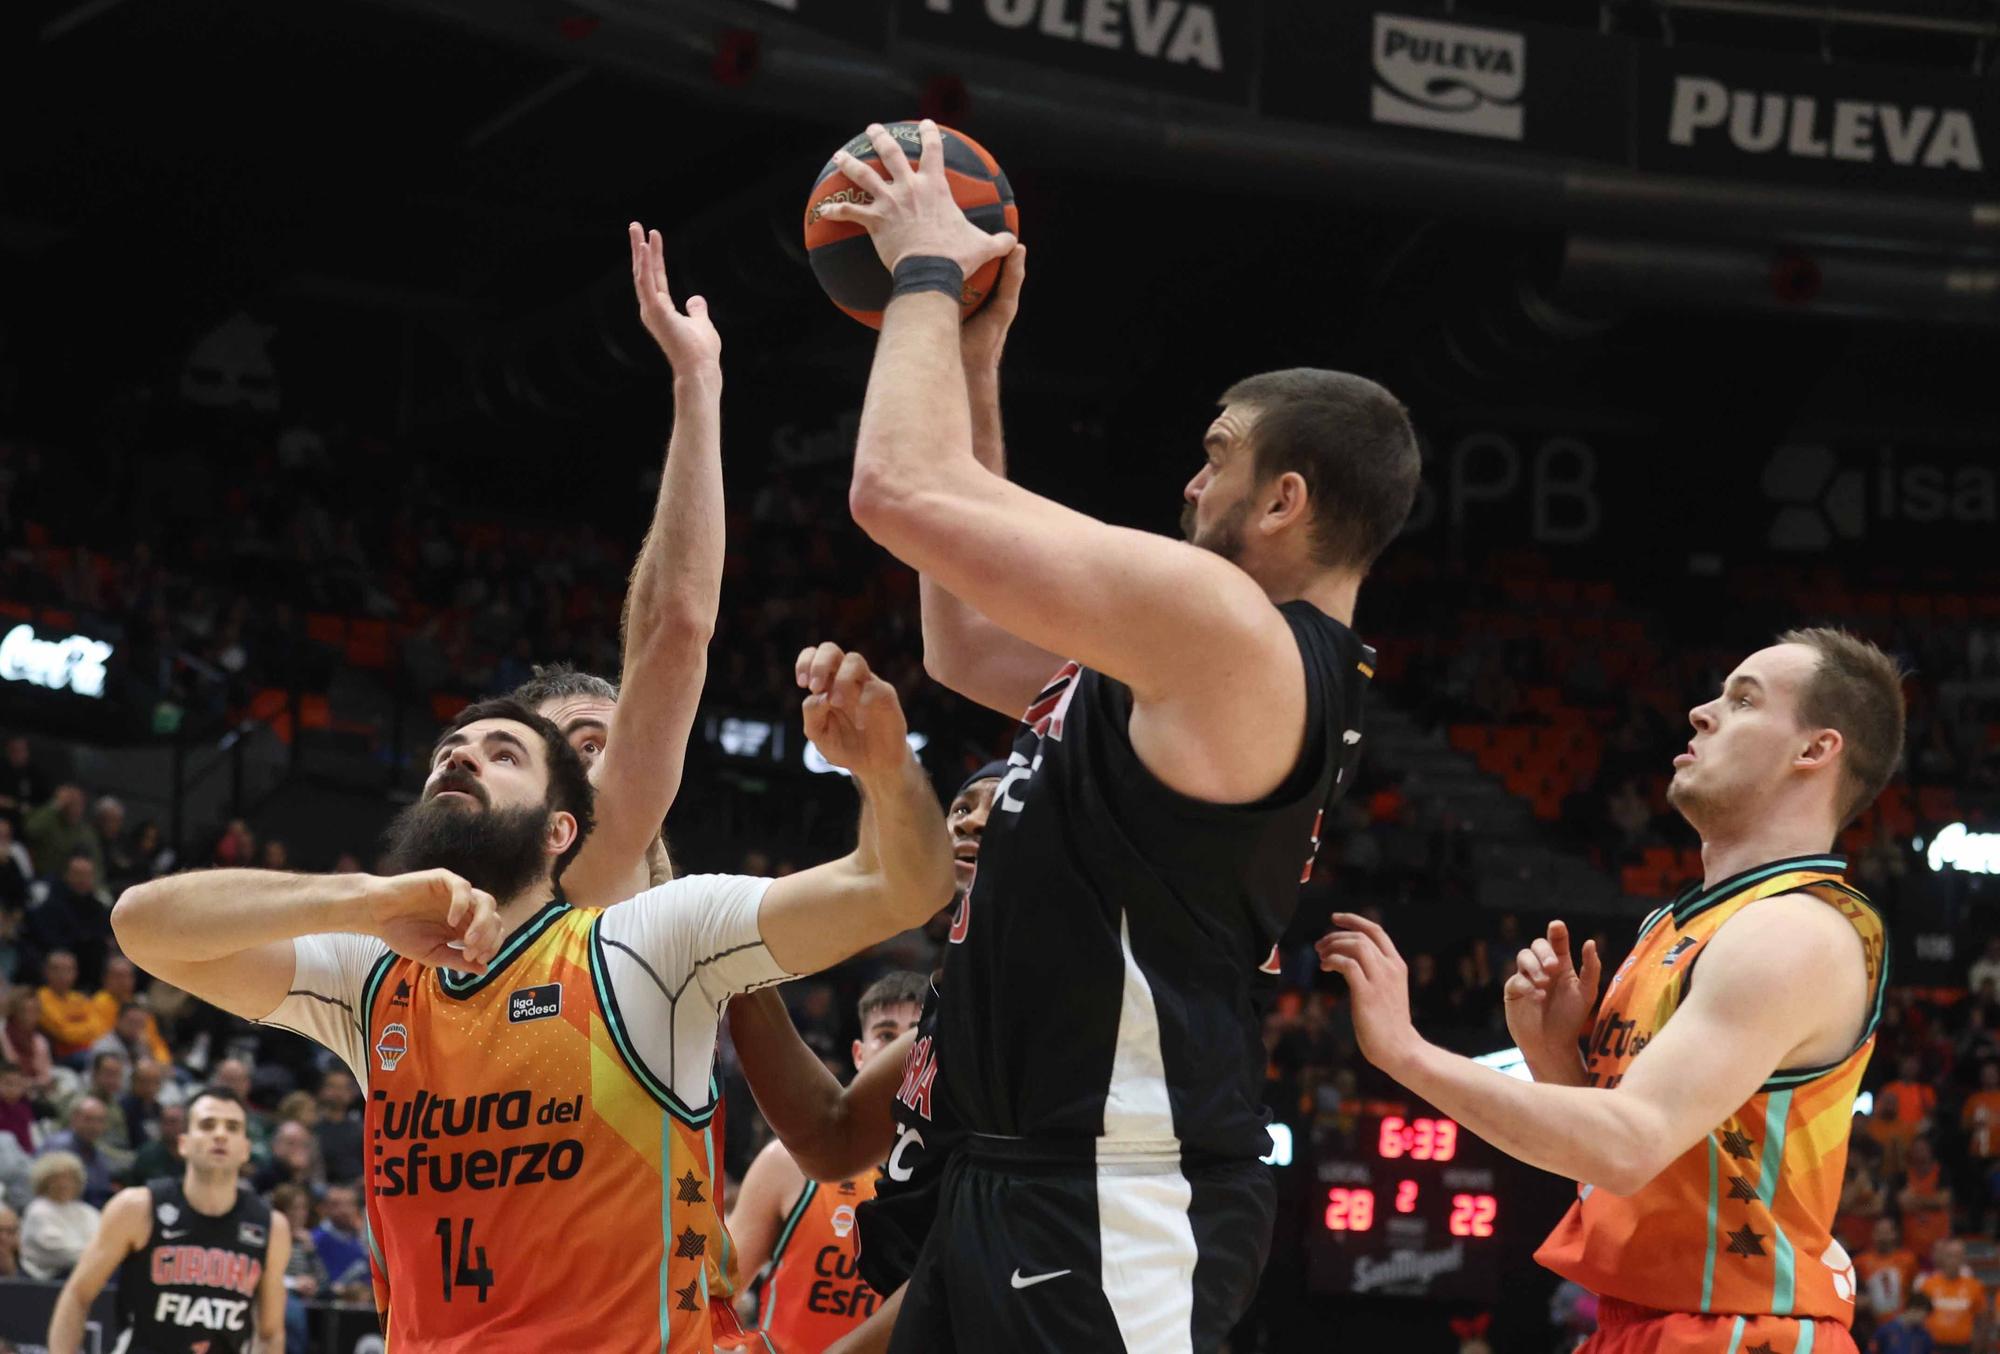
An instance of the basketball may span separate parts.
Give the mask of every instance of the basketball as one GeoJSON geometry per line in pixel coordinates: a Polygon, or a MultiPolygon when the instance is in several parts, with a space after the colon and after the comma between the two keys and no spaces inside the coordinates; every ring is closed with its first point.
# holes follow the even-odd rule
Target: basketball
{"type": "MultiPolygon", "coordinates": [[[[863,226],[823,218],[823,209],[833,201],[871,200],[866,186],[856,186],[830,159],[817,177],[804,212],[804,240],[814,274],[830,299],[844,312],[872,328],[879,328],[893,283],[863,226]]],[[[947,175],[956,201],[971,221],[990,233],[1019,232],[1017,209],[1010,183],[994,157],[968,135],[940,125],[947,175]]],[[[963,316],[970,316],[984,303],[1000,274],[1003,260],[995,259],[967,277],[961,301],[963,316]]],[[[921,155],[918,124],[912,120],[885,124],[915,167],[921,155]]],[[[865,132],[849,141],[842,149],[859,159],[874,164],[879,157],[865,132]]]]}

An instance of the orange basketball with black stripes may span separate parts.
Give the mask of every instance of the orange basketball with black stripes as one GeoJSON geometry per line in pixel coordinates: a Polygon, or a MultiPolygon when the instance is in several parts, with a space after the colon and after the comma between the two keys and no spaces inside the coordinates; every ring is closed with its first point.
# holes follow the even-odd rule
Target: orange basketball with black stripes
{"type": "MultiPolygon", "coordinates": [[[[825,219],[822,211],[830,202],[871,200],[867,184],[856,185],[829,160],[812,189],[804,215],[804,240],[813,271],[828,296],[844,312],[872,328],[879,328],[893,282],[862,225],[825,219]]],[[[989,233],[1019,232],[1018,212],[1009,180],[992,155],[968,135],[940,126],[947,176],[954,198],[969,219],[989,233]]],[[[1003,261],[993,260],[967,278],[961,300],[964,315],[969,316],[985,302],[999,276],[1003,261]]],[[[914,167],[921,158],[918,124],[914,120],[885,124],[914,167]]],[[[882,174],[873,145],[865,133],[845,144],[844,150],[882,174]]]]}

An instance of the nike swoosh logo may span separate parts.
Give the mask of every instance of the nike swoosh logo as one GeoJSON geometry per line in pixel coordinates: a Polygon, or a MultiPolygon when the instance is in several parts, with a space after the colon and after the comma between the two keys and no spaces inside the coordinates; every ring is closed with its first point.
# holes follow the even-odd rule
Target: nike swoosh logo
{"type": "Polygon", "coordinates": [[[1069,1269],[1060,1270],[1024,1278],[1017,1268],[1011,1276],[1011,1287],[1017,1290],[1024,1289],[1072,1273],[1069,1269]]]}
{"type": "Polygon", "coordinates": [[[187,1235],[187,1229],[163,1229],[161,1234],[164,1240],[171,1240],[187,1235]]]}

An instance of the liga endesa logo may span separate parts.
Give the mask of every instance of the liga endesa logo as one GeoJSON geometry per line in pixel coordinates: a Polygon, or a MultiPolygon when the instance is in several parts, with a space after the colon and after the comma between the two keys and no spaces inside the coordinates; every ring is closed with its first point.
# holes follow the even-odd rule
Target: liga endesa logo
{"type": "Polygon", "coordinates": [[[561,1013],[562,989],[560,982],[518,990],[510,994],[508,1002],[508,1018],[511,1023],[519,1023],[552,1017],[561,1013]]]}
{"type": "Polygon", "coordinates": [[[1371,118],[1379,122],[1518,141],[1523,139],[1526,38],[1520,33],[1378,13],[1375,17],[1373,59],[1375,83],[1371,91],[1371,118]]]}

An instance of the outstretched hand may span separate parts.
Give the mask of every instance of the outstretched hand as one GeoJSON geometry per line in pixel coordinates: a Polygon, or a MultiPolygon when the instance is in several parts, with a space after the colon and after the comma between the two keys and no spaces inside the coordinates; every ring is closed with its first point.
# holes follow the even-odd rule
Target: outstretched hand
{"type": "Polygon", "coordinates": [[[719,368],[722,341],[709,316],[706,300],[698,295],[687,298],[685,315],[677,308],[669,287],[664,260],[664,243],[659,231],[646,232],[638,222],[628,224],[635,294],[643,324],[668,359],[677,376],[692,376],[707,368],[719,368]]]}
{"type": "Polygon", "coordinates": [[[1601,976],[1601,962],[1594,939],[1582,946],[1580,971],[1572,957],[1570,933],[1564,921],[1551,921],[1544,939],[1538,939],[1518,953],[1516,971],[1504,983],[1504,1003],[1508,1030],[1519,1047],[1573,1058],[1576,1041],[1586,1028],[1595,1009],[1601,976]]]}
{"type": "Polygon", "coordinates": [[[1360,915],[1336,912],[1331,917],[1337,928],[1315,943],[1323,970],[1340,973],[1350,989],[1352,1017],[1360,1050],[1369,1061],[1392,1076],[1423,1043],[1410,1018],[1408,968],[1382,926],[1360,915]]]}
{"type": "Polygon", "coordinates": [[[503,937],[495,897],[452,872],[444,869],[429,869],[375,879],[371,886],[367,919],[369,931],[400,955],[426,965],[482,974],[497,954],[503,937]]]}
{"type": "Polygon", "coordinates": [[[987,262],[1006,255],[1015,247],[1016,237],[1008,231],[991,235],[970,220],[954,198],[945,171],[942,137],[934,121],[926,118],[919,123],[919,163],[914,168],[896,138],[880,123],[869,124],[866,133],[878,157],[879,170],[844,150],[835,152],[834,163],[855,186],[866,188],[867,201],[830,202],[818,208],[823,219],[858,223],[868,231],[883,265],[892,271],[906,258],[938,256],[953,260],[968,277],[987,262]]]}

